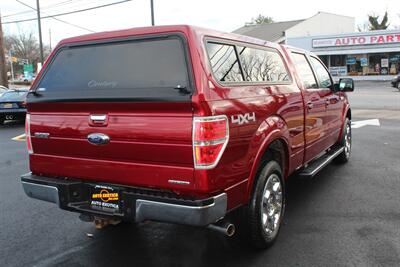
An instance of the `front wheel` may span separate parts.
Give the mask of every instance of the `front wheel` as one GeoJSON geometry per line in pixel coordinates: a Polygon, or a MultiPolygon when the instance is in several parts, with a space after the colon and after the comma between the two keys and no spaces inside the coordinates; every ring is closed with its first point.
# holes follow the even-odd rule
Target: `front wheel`
{"type": "Polygon", "coordinates": [[[338,145],[344,148],[342,153],[341,153],[333,160],[338,163],[347,163],[350,157],[352,145],[352,140],[351,121],[347,118],[346,118],[343,131],[342,137],[341,139],[338,143],[338,145]]]}
{"type": "Polygon", "coordinates": [[[264,164],[259,173],[257,178],[256,183],[252,197],[248,207],[247,216],[247,226],[248,238],[251,245],[257,248],[266,248],[271,246],[275,241],[278,235],[284,214],[285,206],[285,199],[284,184],[280,165],[275,161],[269,161],[264,164]]]}

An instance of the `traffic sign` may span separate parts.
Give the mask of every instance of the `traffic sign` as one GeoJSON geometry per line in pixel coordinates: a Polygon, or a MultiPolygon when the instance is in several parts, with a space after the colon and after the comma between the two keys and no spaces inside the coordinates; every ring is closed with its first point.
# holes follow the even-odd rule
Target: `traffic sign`
{"type": "Polygon", "coordinates": [[[24,73],[25,71],[29,72],[33,72],[33,64],[24,64],[23,67],[24,73]]]}

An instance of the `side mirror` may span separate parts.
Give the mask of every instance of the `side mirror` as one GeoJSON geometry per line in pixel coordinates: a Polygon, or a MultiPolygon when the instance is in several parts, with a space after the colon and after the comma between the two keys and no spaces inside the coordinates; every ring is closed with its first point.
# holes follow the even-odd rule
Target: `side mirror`
{"type": "Polygon", "coordinates": [[[354,83],[353,79],[349,78],[341,78],[339,81],[339,83],[337,83],[334,85],[335,89],[335,91],[350,92],[354,91],[354,83]]]}

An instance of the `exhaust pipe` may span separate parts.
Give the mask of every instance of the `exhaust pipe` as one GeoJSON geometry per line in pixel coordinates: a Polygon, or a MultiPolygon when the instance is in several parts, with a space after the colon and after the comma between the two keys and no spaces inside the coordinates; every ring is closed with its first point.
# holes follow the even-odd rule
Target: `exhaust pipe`
{"type": "Polygon", "coordinates": [[[211,224],[207,226],[208,229],[216,231],[225,235],[229,237],[232,237],[235,233],[236,230],[235,225],[228,222],[222,222],[224,223],[219,223],[211,224]]]}
{"type": "Polygon", "coordinates": [[[80,214],[79,219],[84,222],[94,222],[95,228],[98,229],[102,229],[108,225],[116,225],[120,223],[121,221],[122,220],[112,219],[100,218],[85,214],[80,214]]]}

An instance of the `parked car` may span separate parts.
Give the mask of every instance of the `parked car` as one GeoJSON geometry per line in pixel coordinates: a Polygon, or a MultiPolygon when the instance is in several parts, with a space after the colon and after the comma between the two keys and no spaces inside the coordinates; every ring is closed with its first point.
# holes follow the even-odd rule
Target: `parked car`
{"type": "Polygon", "coordinates": [[[36,77],[36,75],[30,75],[24,76],[26,75],[22,75],[18,76],[15,80],[15,82],[28,84],[33,83],[36,77]]]}
{"type": "Polygon", "coordinates": [[[8,88],[4,86],[1,86],[0,84],[0,96],[8,90],[8,88]]]}
{"type": "Polygon", "coordinates": [[[152,27],[100,33],[66,39],[59,43],[42,72],[33,85],[27,101],[26,133],[31,172],[22,176],[22,185],[27,195],[33,198],[55,203],[62,209],[79,213],[82,220],[94,222],[98,228],[121,221],[140,222],[147,220],[207,227],[233,236],[237,225],[239,231],[244,231],[250,244],[259,248],[265,248],[273,244],[280,230],[286,203],[285,186],[288,176],[296,172],[298,176],[311,177],[333,160],[342,163],[348,162],[351,151],[351,112],[346,92],[355,89],[352,79],[342,79],[335,85],[327,69],[316,55],[303,50],[234,34],[223,33],[189,26],[158,26],[152,27]]]}
{"type": "Polygon", "coordinates": [[[26,116],[26,97],[29,89],[11,89],[6,91],[0,95],[0,124],[3,124],[5,120],[24,120],[26,116]]]}
{"type": "Polygon", "coordinates": [[[394,77],[391,81],[392,86],[400,90],[400,74],[399,74],[395,76],[394,77]]]}

